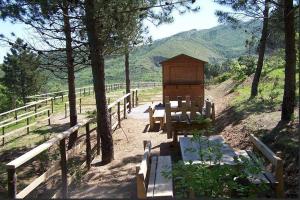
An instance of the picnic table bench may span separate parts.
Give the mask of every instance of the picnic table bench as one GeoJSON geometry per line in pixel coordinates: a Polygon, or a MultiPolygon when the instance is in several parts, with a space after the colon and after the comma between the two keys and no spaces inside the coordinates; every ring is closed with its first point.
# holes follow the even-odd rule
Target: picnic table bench
{"type": "Polygon", "coordinates": [[[284,190],[283,169],[283,162],[281,158],[280,159],[281,153],[279,152],[276,154],[270,149],[265,144],[252,134],[249,135],[251,143],[252,142],[254,151],[246,150],[242,150],[236,151],[237,154],[242,155],[248,158],[253,161],[256,165],[257,156],[256,153],[263,156],[266,159],[264,160],[272,166],[268,168],[265,168],[263,172],[252,179],[252,180],[258,184],[262,182],[270,184],[271,188],[275,190],[276,197],[280,198],[284,198],[284,190]]]}
{"type": "Polygon", "coordinates": [[[150,129],[153,129],[154,125],[155,122],[158,121],[160,122],[160,129],[161,131],[164,127],[165,117],[165,111],[164,107],[157,107],[152,104],[153,105],[149,106],[149,119],[150,129]]]}
{"type": "Polygon", "coordinates": [[[144,152],[142,161],[140,165],[136,166],[136,172],[137,192],[137,196],[139,199],[154,198],[169,198],[167,199],[173,198],[173,185],[172,178],[167,178],[163,176],[163,172],[171,172],[172,168],[171,156],[151,156],[151,141],[144,141],[144,152]]]}

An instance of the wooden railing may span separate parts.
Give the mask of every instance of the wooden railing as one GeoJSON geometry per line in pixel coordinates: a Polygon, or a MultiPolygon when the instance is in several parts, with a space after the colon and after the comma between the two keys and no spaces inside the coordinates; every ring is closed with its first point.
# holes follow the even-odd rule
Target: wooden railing
{"type": "Polygon", "coordinates": [[[5,138],[17,137],[16,136],[20,137],[22,132],[24,134],[23,130],[25,130],[28,135],[30,131],[30,128],[40,124],[41,122],[48,121],[48,125],[50,125],[51,121],[50,120],[51,114],[51,110],[48,104],[47,106],[42,107],[38,110],[36,106],[34,111],[30,111],[22,114],[17,117],[12,119],[8,121],[6,119],[6,123],[2,123],[2,125],[0,125],[0,129],[2,133],[2,135],[0,135],[0,142],[2,139],[2,145],[4,146],[7,141],[8,143],[8,139],[5,138]],[[21,127],[15,126],[16,124],[25,122],[26,121],[25,125],[21,127]],[[43,116],[45,115],[46,113],[47,117],[42,119],[38,119],[38,117],[43,116]],[[33,121],[30,119],[34,118],[35,120],[33,121]]]}
{"type": "MultiPolygon", "coordinates": [[[[85,162],[81,165],[89,169],[91,165],[91,162],[95,154],[100,154],[100,141],[97,140],[95,145],[92,147],[93,140],[91,134],[95,131],[97,127],[91,128],[91,124],[95,122],[94,118],[81,123],[80,123],[61,133],[57,134],[51,139],[45,142],[19,157],[10,162],[6,165],[8,181],[8,194],[9,198],[24,198],[30,194],[35,189],[43,183],[47,181],[52,174],[60,169],[61,182],[61,194],[55,195],[55,197],[68,198],[68,185],[72,182],[72,178],[68,178],[68,159],[72,158],[75,155],[82,151],[83,146],[85,146],[85,162]],[[34,180],[27,186],[19,192],[17,190],[17,175],[16,170],[28,163],[39,155],[56,145],[60,146],[59,147],[60,160],[54,162],[47,171],[34,180]],[[70,151],[66,149],[66,141],[72,133],[79,130],[81,128],[86,128],[83,134],[79,135],[79,138],[86,138],[78,142],[70,151]]],[[[121,119],[126,118],[127,112],[130,112],[131,106],[138,105],[137,90],[133,90],[132,92],[125,95],[108,105],[109,116],[111,129],[114,130],[117,126],[121,127],[121,119]],[[117,120],[111,120],[115,115],[117,120]],[[129,103],[126,99],[130,99],[129,103]]]]}

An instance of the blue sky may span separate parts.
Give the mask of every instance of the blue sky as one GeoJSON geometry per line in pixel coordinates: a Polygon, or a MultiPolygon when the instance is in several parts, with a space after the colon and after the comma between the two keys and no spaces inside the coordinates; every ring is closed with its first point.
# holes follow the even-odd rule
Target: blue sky
{"type": "MultiPolygon", "coordinates": [[[[149,34],[153,40],[159,39],[173,35],[180,32],[189,30],[194,29],[207,29],[218,25],[217,17],[214,14],[217,9],[222,9],[222,7],[211,0],[199,0],[195,3],[200,6],[200,11],[196,13],[189,12],[183,15],[179,15],[176,11],[173,15],[174,17],[174,22],[171,24],[164,24],[157,27],[150,23],[145,23],[149,29],[149,34]]],[[[4,34],[5,36],[9,36],[14,31],[15,35],[26,40],[31,40],[32,35],[33,35],[29,28],[24,25],[19,23],[15,24],[11,24],[10,22],[6,21],[7,22],[0,21],[0,34],[4,34]]],[[[4,57],[9,50],[9,46],[1,45],[0,48],[0,63],[2,63],[4,57]]]]}

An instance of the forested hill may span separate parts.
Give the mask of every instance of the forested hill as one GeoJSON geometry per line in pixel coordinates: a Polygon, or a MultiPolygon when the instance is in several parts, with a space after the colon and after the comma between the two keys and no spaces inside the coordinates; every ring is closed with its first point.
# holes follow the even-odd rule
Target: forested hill
{"type": "MultiPolygon", "coordinates": [[[[245,32],[245,27],[234,29],[228,25],[221,25],[210,29],[200,30],[192,30],[184,32],[162,39],[154,41],[151,45],[142,46],[133,50],[130,55],[130,71],[132,80],[146,81],[161,80],[161,69],[159,63],[162,60],[182,53],[202,59],[212,62],[222,59],[236,57],[246,52],[245,44],[245,40],[249,38],[249,33],[245,32]]],[[[106,82],[118,82],[124,80],[124,56],[111,58],[106,60],[106,82]]],[[[77,74],[78,79],[77,80],[78,85],[83,85],[90,84],[92,80],[91,77],[91,71],[88,69],[77,74]]]]}
{"type": "MultiPolygon", "coordinates": [[[[221,25],[210,29],[200,30],[192,30],[184,32],[162,39],[154,41],[152,44],[138,47],[130,53],[130,65],[131,81],[161,81],[161,69],[159,62],[167,58],[183,53],[194,57],[212,62],[228,58],[236,57],[246,52],[245,44],[245,40],[251,36],[245,32],[246,27],[235,29],[228,25],[221,25]]],[[[124,56],[117,56],[119,57],[107,58],[106,61],[106,82],[110,83],[115,82],[124,82],[124,56]]],[[[76,83],[77,87],[92,84],[92,75],[90,69],[86,69],[76,73],[76,83]]],[[[66,80],[59,80],[47,73],[49,77],[48,82],[42,90],[54,90],[67,89],[66,80]]]]}

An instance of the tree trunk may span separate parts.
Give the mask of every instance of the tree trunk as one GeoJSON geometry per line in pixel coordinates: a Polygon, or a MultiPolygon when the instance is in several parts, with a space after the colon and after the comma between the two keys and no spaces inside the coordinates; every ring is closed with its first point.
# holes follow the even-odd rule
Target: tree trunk
{"type": "MultiPolygon", "coordinates": [[[[72,42],[71,30],[69,18],[69,14],[68,10],[69,8],[68,1],[64,0],[62,8],[63,12],[64,28],[64,32],[66,40],[66,52],[67,60],[68,80],[68,95],[69,101],[70,121],[70,127],[75,126],[77,123],[76,99],[75,85],[74,64],[72,42]]],[[[77,139],[77,131],[75,131],[75,132],[71,134],[69,138],[68,149],[70,149],[74,146],[77,139]]]]}
{"type": "Polygon", "coordinates": [[[264,18],[263,23],[263,27],[259,45],[259,54],[258,58],[257,65],[254,77],[252,84],[251,93],[251,98],[254,98],[258,93],[258,87],[261,74],[263,65],[265,52],[267,39],[268,35],[268,30],[269,12],[269,0],[265,0],[265,8],[263,12],[264,18]]]}
{"type": "MultiPolygon", "coordinates": [[[[129,93],[130,93],[130,79],[129,64],[129,52],[127,47],[126,46],[125,55],[125,71],[126,87],[126,94],[129,93]]],[[[127,102],[131,101],[130,100],[130,95],[127,99],[127,102]]]]}
{"type": "Polygon", "coordinates": [[[94,15],[96,12],[94,8],[94,0],[85,0],[85,10],[86,16],[85,20],[87,32],[90,51],[90,56],[93,76],[93,80],[95,93],[96,102],[97,120],[97,137],[99,142],[99,136],[101,140],[102,162],[104,164],[111,162],[114,158],[112,132],[111,134],[110,123],[108,119],[108,114],[106,98],[105,87],[104,57],[103,54],[103,42],[99,40],[98,35],[96,28],[97,24],[94,15]]]}
{"type": "Polygon", "coordinates": [[[286,60],[285,69],[285,78],[284,91],[282,107],[281,120],[284,121],[289,121],[291,120],[294,113],[295,101],[296,79],[296,59],[295,36],[295,30],[293,4],[293,0],[285,0],[284,3],[284,21],[285,29],[284,27],[285,35],[285,62],[286,60]]]}

